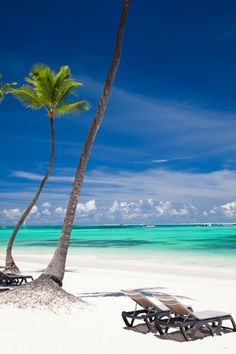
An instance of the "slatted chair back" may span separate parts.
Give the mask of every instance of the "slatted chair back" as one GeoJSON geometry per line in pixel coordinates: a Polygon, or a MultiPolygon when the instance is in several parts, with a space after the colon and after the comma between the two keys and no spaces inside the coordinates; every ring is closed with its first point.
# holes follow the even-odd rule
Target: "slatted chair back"
{"type": "Polygon", "coordinates": [[[133,290],[122,290],[123,294],[124,293],[131,298],[134,302],[140,306],[145,309],[150,309],[161,310],[160,308],[146,297],[137,291],[133,290]]]}
{"type": "Polygon", "coordinates": [[[193,313],[184,305],[175,298],[169,295],[165,294],[157,295],[155,293],[155,297],[163,304],[167,307],[173,312],[178,315],[183,316],[188,316],[192,315],[193,317],[193,313]]]}

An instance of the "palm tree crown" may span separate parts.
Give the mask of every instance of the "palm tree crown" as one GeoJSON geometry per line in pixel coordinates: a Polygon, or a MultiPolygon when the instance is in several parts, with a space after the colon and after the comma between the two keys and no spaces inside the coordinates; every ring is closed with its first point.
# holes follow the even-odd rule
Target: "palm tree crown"
{"type": "Polygon", "coordinates": [[[74,80],[71,75],[71,72],[68,66],[61,67],[58,73],[54,72],[50,67],[43,64],[35,64],[31,70],[28,77],[24,78],[27,83],[29,83],[19,88],[13,88],[8,91],[14,95],[17,98],[28,108],[37,110],[41,108],[45,108],[50,118],[67,114],[77,113],[89,109],[89,104],[85,101],[77,101],[73,103],[69,103],[69,97],[76,94],[72,91],[78,87],[83,85],[79,82],[74,80]]]}

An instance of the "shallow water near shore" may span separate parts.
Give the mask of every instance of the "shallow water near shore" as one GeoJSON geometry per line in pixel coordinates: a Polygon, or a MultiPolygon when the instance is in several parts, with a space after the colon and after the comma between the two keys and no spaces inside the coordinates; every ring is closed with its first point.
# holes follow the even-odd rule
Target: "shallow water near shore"
{"type": "MultiPolygon", "coordinates": [[[[222,266],[236,266],[236,225],[224,226],[178,225],[167,225],[152,227],[148,227],[137,225],[128,226],[120,225],[112,226],[78,226],[73,229],[70,245],[70,252],[84,254],[116,258],[134,259],[145,258],[153,259],[157,258],[161,259],[165,258],[174,261],[188,260],[192,264],[199,263],[222,266]]],[[[15,251],[18,252],[50,253],[54,250],[60,235],[61,227],[57,226],[28,226],[21,229],[16,239],[15,246],[15,251]]],[[[0,238],[1,248],[5,248],[9,237],[12,231],[12,227],[5,227],[0,230],[0,238]]]]}

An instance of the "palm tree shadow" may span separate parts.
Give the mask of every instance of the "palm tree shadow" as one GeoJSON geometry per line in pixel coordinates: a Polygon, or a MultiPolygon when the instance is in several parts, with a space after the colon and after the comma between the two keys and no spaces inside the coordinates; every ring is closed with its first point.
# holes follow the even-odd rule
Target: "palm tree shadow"
{"type": "MultiPolygon", "coordinates": [[[[93,292],[77,293],[76,296],[80,298],[86,298],[103,297],[123,297],[127,296],[121,291],[114,292],[110,291],[112,292],[107,291],[109,292],[93,292]]],[[[143,294],[149,296],[153,295],[153,291],[156,290],[165,289],[162,287],[157,287],[153,288],[149,287],[151,288],[139,288],[133,289],[137,291],[142,291],[143,294]]]]}

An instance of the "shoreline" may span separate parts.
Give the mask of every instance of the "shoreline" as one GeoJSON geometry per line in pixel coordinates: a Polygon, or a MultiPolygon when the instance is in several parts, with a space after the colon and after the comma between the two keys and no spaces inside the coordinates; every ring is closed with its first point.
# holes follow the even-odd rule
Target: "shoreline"
{"type": "MultiPolygon", "coordinates": [[[[154,272],[160,269],[168,273],[175,272],[177,268],[180,274],[188,274],[194,276],[201,273],[204,276],[214,276],[217,272],[220,276],[229,275],[236,278],[236,260],[233,256],[227,257],[224,255],[202,255],[185,252],[186,253],[166,252],[154,252],[151,254],[143,252],[123,252],[119,250],[118,252],[114,250],[105,252],[98,250],[94,251],[93,249],[88,250],[72,249],[69,249],[67,260],[67,268],[78,268],[82,267],[95,268],[99,268],[124,269],[135,271],[141,271],[154,272]]],[[[32,264],[38,263],[47,265],[53,255],[54,249],[42,249],[41,253],[38,249],[26,249],[31,252],[22,251],[20,248],[15,247],[13,255],[16,261],[32,264]]],[[[3,249],[1,254],[5,256],[5,249],[3,249]]],[[[4,256],[1,260],[1,263],[4,263],[4,256]]]]}

